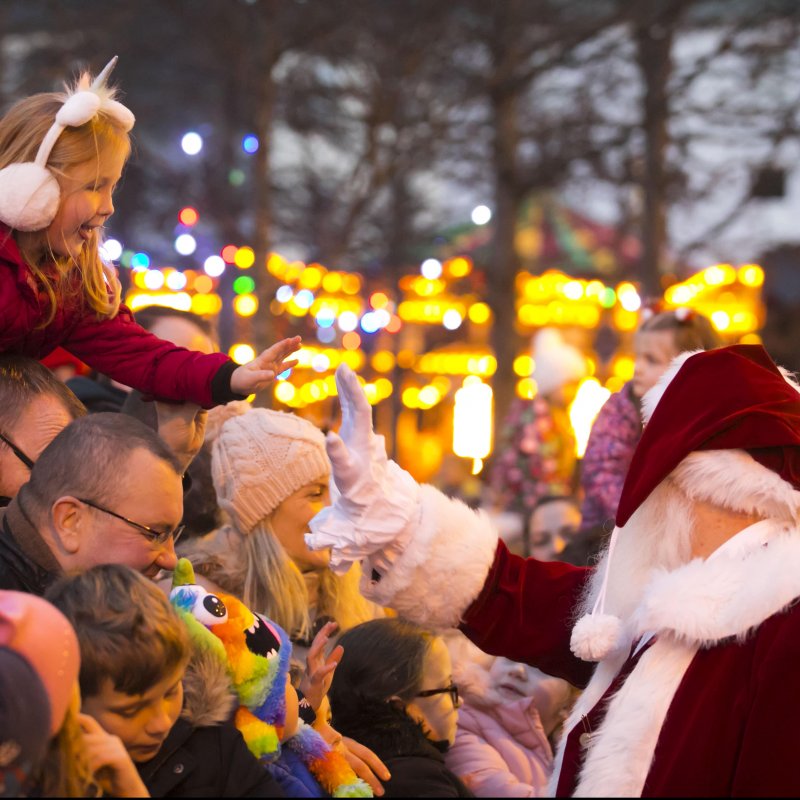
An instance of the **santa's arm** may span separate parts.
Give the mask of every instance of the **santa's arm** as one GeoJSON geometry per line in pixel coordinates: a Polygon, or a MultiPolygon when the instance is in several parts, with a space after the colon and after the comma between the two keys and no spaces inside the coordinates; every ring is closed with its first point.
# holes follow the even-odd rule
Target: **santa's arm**
{"type": "Polygon", "coordinates": [[[354,373],[342,365],[335,375],[342,409],[340,436],[329,434],[328,447],[335,482],[332,505],[312,520],[307,542],[312,549],[331,548],[331,567],[342,572],[355,560],[362,561],[362,593],[371,600],[399,611],[399,615],[435,629],[463,625],[469,636],[487,651],[541,666],[546,672],[561,664],[554,674],[579,682],[591,667],[576,660],[569,650],[571,611],[581,592],[586,573],[583,569],[515,558],[503,547],[488,516],[442,494],[432,486],[417,484],[410,475],[386,457],[383,440],[372,432],[371,409],[354,373]]]}

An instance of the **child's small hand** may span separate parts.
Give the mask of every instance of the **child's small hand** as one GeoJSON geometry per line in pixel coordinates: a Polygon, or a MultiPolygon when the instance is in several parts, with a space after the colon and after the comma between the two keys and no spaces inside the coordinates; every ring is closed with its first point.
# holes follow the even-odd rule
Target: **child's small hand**
{"type": "Polygon", "coordinates": [[[320,630],[315,637],[308,652],[306,662],[306,671],[300,683],[300,689],[304,696],[315,712],[319,710],[332,682],[334,672],[341,658],[344,651],[341,646],[336,646],[326,658],[324,652],[330,637],[338,627],[336,622],[328,622],[320,630]]]}
{"type": "Polygon", "coordinates": [[[285,359],[300,348],[301,337],[297,336],[280,341],[266,349],[253,360],[235,369],[231,376],[231,390],[236,393],[247,396],[268,386],[281,372],[296,365],[297,360],[285,361],[285,359]]]}
{"type": "Polygon", "coordinates": [[[94,718],[85,714],[79,714],[79,720],[83,733],[83,741],[90,770],[105,794],[116,797],[150,797],[149,793],[141,779],[121,739],[106,732],[94,718]]]}

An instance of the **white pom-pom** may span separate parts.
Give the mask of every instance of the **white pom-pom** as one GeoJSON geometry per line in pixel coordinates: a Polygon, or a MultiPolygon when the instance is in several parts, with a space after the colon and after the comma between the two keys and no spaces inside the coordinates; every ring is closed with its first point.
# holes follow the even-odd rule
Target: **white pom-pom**
{"type": "Polygon", "coordinates": [[[81,91],[71,95],[56,114],[56,122],[65,127],[76,127],[84,124],[93,118],[101,106],[101,99],[94,91],[81,91]]]}
{"type": "Polygon", "coordinates": [[[622,621],[616,616],[601,613],[585,615],[575,625],[572,632],[570,646],[572,651],[575,656],[585,661],[601,661],[620,648],[623,644],[623,628],[622,621]]]}
{"type": "Polygon", "coordinates": [[[21,231],[36,231],[47,227],[52,221],[57,211],[60,197],[60,189],[57,181],[48,169],[33,162],[27,162],[8,165],[0,171],[0,220],[13,229],[21,231]]]}

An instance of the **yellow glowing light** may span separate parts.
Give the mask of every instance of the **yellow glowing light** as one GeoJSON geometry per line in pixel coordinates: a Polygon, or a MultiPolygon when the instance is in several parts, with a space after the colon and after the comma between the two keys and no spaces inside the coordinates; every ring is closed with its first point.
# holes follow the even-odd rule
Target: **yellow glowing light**
{"type": "Polygon", "coordinates": [[[730,327],[731,323],[730,315],[726,312],[718,309],[711,314],[711,320],[714,327],[721,332],[726,330],[730,327]]]}
{"type": "Polygon", "coordinates": [[[614,374],[626,382],[633,378],[635,367],[635,362],[633,358],[629,356],[620,356],[614,361],[613,368],[614,374]]]}
{"type": "Polygon", "coordinates": [[[525,377],[517,382],[516,390],[517,394],[520,398],[529,400],[534,398],[538,391],[538,387],[536,381],[529,377],[525,377]]]}
{"type": "Polygon", "coordinates": [[[578,300],[582,298],[584,294],[584,289],[582,284],[580,281],[574,280],[566,283],[563,289],[563,293],[566,298],[570,300],[578,300]]]}
{"type": "Polygon", "coordinates": [[[375,387],[380,399],[388,398],[393,392],[393,385],[387,378],[378,378],[375,382],[375,387]]]}
{"type": "Polygon", "coordinates": [[[391,371],[395,365],[395,356],[389,351],[384,350],[376,352],[373,356],[371,362],[374,370],[381,373],[386,373],[391,371]]]}
{"type": "Polygon", "coordinates": [[[534,366],[534,362],[532,358],[529,354],[524,354],[515,358],[513,364],[513,370],[515,374],[521,377],[527,377],[532,374],[534,366]]]}
{"type": "Polygon", "coordinates": [[[623,388],[625,381],[621,378],[617,376],[612,376],[606,380],[605,387],[612,393],[618,392],[623,388]]]}
{"type": "Polygon", "coordinates": [[[402,402],[406,407],[414,409],[419,407],[418,397],[419,399],[419,389],[416,387],[410,387],[403,390],[401,397],[402,402]]]}
{"type": "Polygon", "coordinates": [[[212,316],[217,314],[221,311],[222,305],[222,301],[219,295],[214,292],[209,294],[196,294],[191,299],[191,311],[196,314],[203,316],[212,316]]]}
{"type": "Polygon", "coordinates": [[[134,311],[143,308],[151,306],[159,306],[183,311],[187,311],[191,310],[192,304],[192,299],[186,292],[136,292],[128,294],[126,301],[127,305],[134,311]]]}
{"type": "Polygon", "coordinates": [[[742,344],[762,344],[762,338],[758,334],[754,333],[748,333],[739,338],[739,342],[742,344]]]}
{"type": "Polygon", "coordinates": [[[295,386],[288,381],[279,381],[275,384],[274,393],[275,398],[281,402],[288,404],[295,398],[296,392],[295,386]]]}
{"type": "Polygon", "coordinates": [[[312,290],[317,288],[321,283],[323,276],[320,268],[312,265],[306,267],[301,274],[298,282],[300,287],[312,290]]]}
{"type": "Polygon", "coordinates": [[[322,288],[327,292],[336,293],[342,290],[342,277],[341,273],[335,272],[327,272],[322,279],[322,288]]]}
{"type": "Polygon", "coordinates": [[[490,386],[479,381],[466,383],[455,394],[453,417],[453,452],[460,457],[475,459],[484,459],[491,453],[492,445],[493,410],[493,394],[490,386]]]}
{"type": "Polygon", "coordinates": [[[611,393],[608,388],[604,388],[595,378],[586,378],[581,383],[569,410],[570,421],[575,435],[577,458],[583,458],[592,426],[600,410],[608,399],[611,393]]]}
{"type": "Polygon", "coordinates": [[[253,249],[247,246],[238,248],[234,257],[234,262],[237,267],[241,269],[246,269],[252,267],[255,261],[255,254],[253,249]]]}
{"type": "Polygon", "coordinates": [[[416,360],[416,356],[412,350],[401,350],[397,356],[397,365],[403,369],[408,369],[412,368],[416,360]]]}
{"type": "Polygon", "coordinates": [[[361,281],[359,276],[351,273],[349,273],[342,276],[342,291],[346,294],[355,295],[360,291],[361,285],[361,281]]]}
{"type": "Polygon", "coordinates": [[[738,271],[738,280],[744,285],[751,287],[758,287],[762,285],[764,280],[764,274],[763,270],[760,266],[753,264],[748,264],[740,267],[738,271]]]}
{"type": "Polygon", "coordinates": [[[419,406],[424,409],[430,408],[437,404],[441,400],[441,396],[438,390],[432,385],[426,385],[419,390],[418,397],[419,406]]]}
{"type": "Polygon", "coordinates": [[[375,405],[382,399],[378,396],[378,392],[375,385],[371,383],[366,383],[363,387],[364,392],[367,399],[370,405],[375,405]]]}
{"type": "Polygon", "coordinates": [[[472,269],[472,263],[467,257],[457,257],[445,262],[445,268],[450,275],[455,278],[460,278],[469,275],[472,269]]]}
{"type": "Polygon", "coordinates": [[[369,297],[369,302],[372,307],[377,310],[386,308],[389,302],[388,296],[383,292],[375,292],[369,297]]]}
{"type": "Polygon", "coordinates": [[[266,261],[267,270],[276,277],[281,278],[285,275],[288,265],[286,259],[276,253],[270,253],[266,261]]]}
{"type": "Polygon", "coordinates": [[[471,322],[478,324],[484,324],[488,322],[491,316],[491,311],[489,306],[485,303],[479,303],[473,303],[468,310],[468,316],[471,322]]]}
{"type": "Polygon", "coordinates": [[[229,351],[230,357],[238,364],[244,364],[250,362],[255,358],[256,354],[254,349],[251,345],[243,343],[233,344],[229,351]]]}
{"type": "Polygon", "coordinates": [[[249,317],[256,313],[258,306],[258,300],[253,294],[243,294],[235,297],[233,304],[235,312],[240,316],[245,317],[249,317]]]}

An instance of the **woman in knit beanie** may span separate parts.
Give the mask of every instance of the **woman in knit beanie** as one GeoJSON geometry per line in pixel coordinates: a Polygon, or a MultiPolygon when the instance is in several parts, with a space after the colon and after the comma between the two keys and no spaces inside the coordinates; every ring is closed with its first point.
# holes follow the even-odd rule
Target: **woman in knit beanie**
{"type": "Polygon", "coordinates": [[[311,423],[294,414],[253,407],[244,402],[235,402],[211,411],[206,439],[211,441],[213,478],[219,506],[230,523],[204,537],[183,543],[179,552],[193,563],[197,575],[205,577],[225,591],[241,598],[247,606],[275,620],[300,645],[309,643],[320,623],[333,619],[342,631],[383,614],[383,610],[363,598],[358,591],[359,572],[357,567],[341,578],[328,570],[328,552],[309,552],[304,539],[309,520],[329,502],[330,465],[322,432],[311,423]]]}

